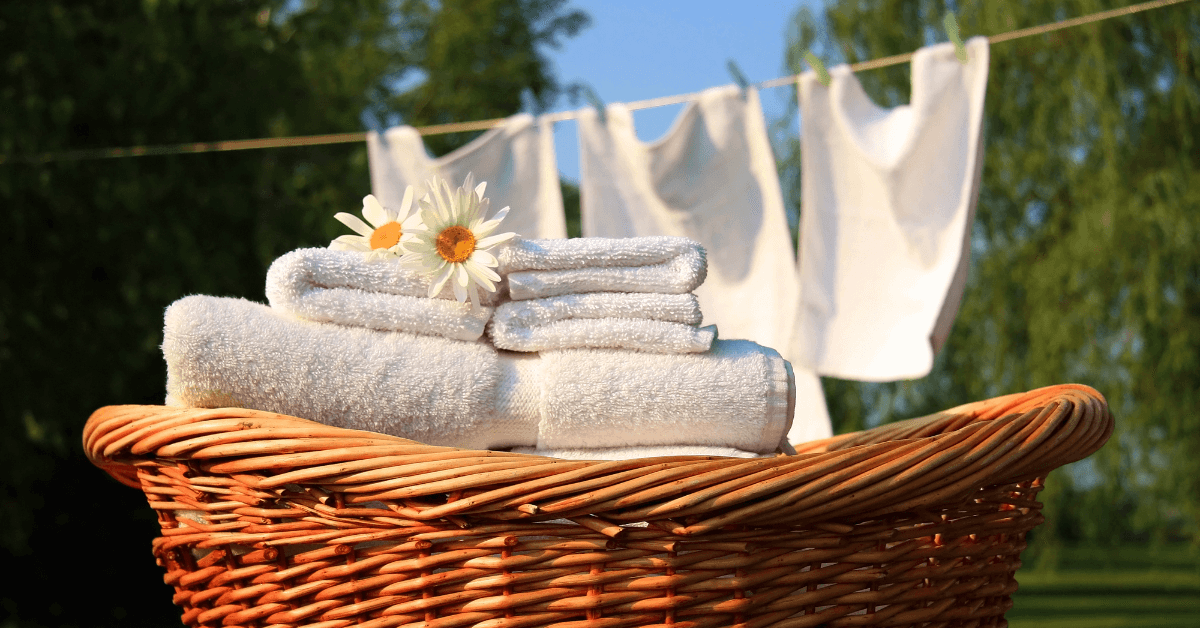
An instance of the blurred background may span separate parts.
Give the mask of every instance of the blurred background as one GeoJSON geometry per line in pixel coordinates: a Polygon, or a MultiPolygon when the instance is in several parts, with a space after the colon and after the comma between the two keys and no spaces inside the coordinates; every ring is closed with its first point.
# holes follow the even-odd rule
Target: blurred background
{"type": "MultiPolygon", "coordinates": [[[[149,549],[158,527],[142,496],[89,465],[80,448],[81,428],[92,410],[108,404],[162,403],[166,371],[159,348],[164,307],[182,296],[199,293],[261,300],[266,268],[276,256],[302,246],[321,246],[343,231],[332,214],[357,209],[370,188],[364,144],[81,160],[62,151],[361,131],[398,122],[418,126],[574,108],[573,87],[588,82],[607,102],[667,95],[731,82],[722,61],[734,57],[753,82],[799,72],[801,54],[811,48],[828,66],[898,54],[945,39],[940,18],[953,10],[964,36],[1007,32],[1130,4],[1124,0],[959,1],[892,0],[780,3],[770,11],[702,3],[612,3],[557,0],[257,0],[174,0],[112,1],[8,0],[0,5],[0,263],[0,561],[9,584],[0,588],[0,626],[174,626],[180,618],[149,549]],[[638,58],[672,79],[638,79],[638,58]],[[688,55],[683,45],[705,51],[716,60],[688,55]],[[636,50],[651,43],[657,58],[636,50]]],[[[971,242],[971,276],[953,332],[928,378],[880,385],[824,379],[830,411],[839,433],[1053,383],[1085,382],[1107,395],[1118,429],[1099,454],[1053,473],[1042,496],[1048,521],[1031,536],[1010,621],[1013,626],[1200,626],[1200,114],[1200,3],[1186,3],[992,46],[985,126],[987,138],[982,187],[971,242]]],[[[799,128],[793,87],[763,95],[789,211],[799,215],[799,128]]],[[[909,100],[909,65],[858,74],[877,104],[891,107],[909,100]]],[[[577,158],[572,123],[562,123],[558,143],[568,207],[578,234],[577,158]]],[[[651,140],[665,131],[678,108],[639,115],[639,133],[651,140]]],[[[475,137],[460,134],[427,137],[430,150],[442,155],[475,137]]]]}

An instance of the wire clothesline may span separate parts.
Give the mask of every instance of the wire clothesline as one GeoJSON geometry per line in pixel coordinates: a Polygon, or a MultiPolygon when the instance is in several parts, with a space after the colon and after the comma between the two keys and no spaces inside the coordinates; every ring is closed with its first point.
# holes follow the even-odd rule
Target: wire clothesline
{"type": "MultiPolygon", "coordinates": [[[[9,162],[27,162],[42,163],[54,161],[79,160],[142,156],[183,154],[336,144],[364,142],[367,136],[366,131],[318,135],[268,138],[117,148],[86,149],[51,152],[25,157],[0,155],[0,165],[9,162]]],[[[1154,0],[1151,1],[1028,28],[1010,31],[987,37],[990,45],[1097,22],[1190,1],[1186,0],[1154,0]]],[[[483,120],[425,126],[415,129],[423,136],[494,129],[508,118],[495,118],[483,120]]],[[[685,103],[698,98],[700,91],[623,103],[628,110],[637,110],[685,103]]],[[[915,52],[910,52],[852,64],[848,68],[853,72],[883,68],[911,61],[915,52]]],[[[800,75],[796,74],[757,83],[751,86],[761,89],[791,85],[798,82],[800,75]]],[[[579,115],[577,109],[546,114],[542,117],[554,122],[573,120],[579,115]]]]}

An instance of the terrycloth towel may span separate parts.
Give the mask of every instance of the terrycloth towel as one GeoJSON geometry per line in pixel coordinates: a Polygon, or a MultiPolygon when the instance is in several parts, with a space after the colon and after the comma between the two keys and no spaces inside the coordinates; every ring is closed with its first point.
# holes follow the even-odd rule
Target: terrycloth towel
{"type": "Polygon", "coordinates": [[[381,135],[374,132],[368,133],[368,157],[373,193],[385,207],[398,207],[407,185],[414,185],[416,199],[427,193],[426,182],[436,175],[452,182],[462,181],[468,173],[473,173],[475,180],[487,182],[487,191],[493,208],[511,207],[503,225],[503,229],[534,238],[566,238],[565,217],[554,147],[552,122],[545,118],[538,120],[527,114],[517,114],[466,145],[440,158],[430,158],[419,132],[408,126],[393,127],[381,135]]]}
{"type": "Polygon", "coordinates": [[[796,267],[780,187],[757,92],[730,86],[707,90],[685,108],[666,136],[648,145],[637,138],[631,112],[622,104],[608,105],[603,123],[592,108],[580,110],[578,119],[581,159],[582,231],[585,236],[618,237],[666,235],[687,237],[700,243],[707,252],[708,280],[696,290],[707,324],[717,324],[723,337],[748,339],[787,352],[791,336],[797,296],[796,267]]]}
{"type": "Polygon", "coordinates": [[[699,244],[686,238],[657,236],[634,238],[579,238],[563,240],[514,238],[499,254],[499,273],[507,279],[509,299],[518,300],[532,299],[577,293],[610,292],[681,294],[692,292],[705,281],[708,272],[705,251],[699,244]]]}
{"type": "Polygon", "coordinates": [[[775,350],[742,340],[715,340],[710,352],[695,354],[656,354],[614,349],[575,349],[529,354],[501,352],[500,405],[518,422],[531,415],[538,417],[537,450],[594,449],[659,446],[697,446],[732,448],[755,453],[771,453],[780,447],[790,426],[796,394],[790,366],[775,350]]]}
{"type": "MultiPolygon", "coordinates": [[[[455,301],[449,285],[435,298],[427,298],[429,283],[427,276],[402,267],[398,260],[369,260],[360,252],[313,248],[293,251],[276,259],[267,272],[266,297],[273,308],[306,320],[426,335],[434,335],[461,340],[476,340],[481,336],[493,309],[455,301]]],[[[494,302],[496,294],[484,292],[482,302],[494,302]]]]}
{"type": "Polygon", "coordinates": [[[499,352],[487,344],[297,320],[263,305],[237,299],[194,296],[176,302],[166,311],[163,350],[168,366],[167,404],[194,407],[238,406],[295,415],[335,426],[386,433],[434,445],[482,449],[525,447],[556,449],[672,445],[699,445],[765,453],[775,451],[787,432],[794,393],[787,363],[774,351],[746,341],[715,341],[710,353],[661,355],[615,350],[566,350],[540,354],[499,352]]]}
{"type": "Polygon", "coordinates": [[[755,453],[732,448],[693,446],[661,446],[657,447],[639,447],[596,449],[558,449],[542,450],[531,447],[519,447],[510,449],[513,453],[531,454],[568,460],[624,460],[644,458],[687,456],[710,456],[744,458],[760,458],[775,457],[777,453],[755,453]]]}
{"type": "Polygon", "coordinates": [[[167,405],[198,407],[236,406],[288,414],[335,426],[372,431],[413,439],[427,444],[484,449],[534,444],[538,435],[536,417],[515,423],[495,413],[499,370],[496,351],[487,344],[297,320],[261,304],[235,299],[194,296],[175,301],[166,311],[163,350],[168,370],[167,405]]]}
{"type": "Polygon", "coordinates": [[[702,317],[696,297],[690,294],[616,293],[587,293],[501,303],[496,309],[487,331],[494,345],[502,349],[524,352],[586,347],[601,348],[623,348],[662,353],[694,353],[708,351],[715,337],[715,327],[697,328],[702,317]]]}
{"type": "Polygon", "coordinates": [[[831,87],[823,87],[811,72],[800,79],[803,163],[802,184],[803,211],[800,228],[800,304],[792,353],[796,362],[823,374],[848,379],[878,381],[919,378],[930,372],[934,357],[948,333],[962,294],[969,254],[969,238],[982,162],[982,118],[990,55],[986,39],[978,36],[967,42],[968,63],[959,62],[950,43],[919,49],[912,59],[912,104],[885,111],[874,104],[846,65],[831,69],[831,87]]]}

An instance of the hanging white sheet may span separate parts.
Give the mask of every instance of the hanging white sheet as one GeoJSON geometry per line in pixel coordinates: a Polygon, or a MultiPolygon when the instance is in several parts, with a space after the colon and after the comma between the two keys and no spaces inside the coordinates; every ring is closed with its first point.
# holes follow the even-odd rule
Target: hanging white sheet
{"type": "Polygon", "coordinates": [[[935,355],[945,341],[961,300],[969,257],[969,239],[982,163],[982,120],[990,54],[986,38],[976,37],[967,42],[968,63],[958,61],[952,43],[918,49],[912,61],[912,103],[889,110],[875,106],[846,65],[831,69],[831,86],[822,86],[811,71],[801,76],[799,93],[802,131],[802,200],[799,247],[800,303],[791,355],[820,374],[853,380],[884,381],[918,378],[930,373],[935,355]]]}
{"type": "Polygon", "coordinates": [[[414,127],[404,126],[389,128],[383,135],[373,132],[368,134],[368,156],[373,194],[386,206],[399,206],[407,185],[414,185],[417,199],[425,194],[427,181],[434,175],[441,176],[454,186],[461,185],[467,173],[473,173],[475,181],[485,181],[492,212],[506,206],[511,208],[502,230],[515,232],[527,238],[565,238],[567,234],[553,139],[552,123],[545,119],[536,120],[529,114],[518,114],[507,119],[503,124],[488,131],[470,143],[440,158],[430,157],[421,137],[414,127]]]}
{"type": "MultiPolygon", "coordinates": [[[[797,297],[797,275],[774,157],[770,148],[757,91],[729,86],[707,90],[687,105],[666,136],[649,144],[638,140],[630,110],[620,103],[607,106],[603,122],[593,108],[578,112],[581,164],[582,230],[584,236],[623,237],[658,235],[684,236],[700,242],[707,251],[708,277],[696,291],[706,324],[717,324],[719,337],[747,339],[778,350],[788,359],[797,297]]],[[[829,421],[818,377],[796,366],[797,410],[792,431],[806,440],[830,435],[829,421]]]]}

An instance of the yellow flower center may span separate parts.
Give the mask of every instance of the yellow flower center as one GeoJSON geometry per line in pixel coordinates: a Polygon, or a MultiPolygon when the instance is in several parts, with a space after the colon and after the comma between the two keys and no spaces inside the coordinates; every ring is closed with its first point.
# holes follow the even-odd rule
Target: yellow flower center
{"type": "Polygon", "coordinates": [[[371,249],[386,249],[390,248],[398,243],[402,235],[401,224],[397,222],[393,221],[385,224],[375,229],[369,238],[369,242],[371,249]]]}
{"type": "Polygon", "coordinates": [[[449,263],[460,263],[466,261],[475,250],[476,239],[473,233],[466,227],[456,225],[447,228],[438,235],[436,241],[436,248],[439,255],[449,263]]]}

